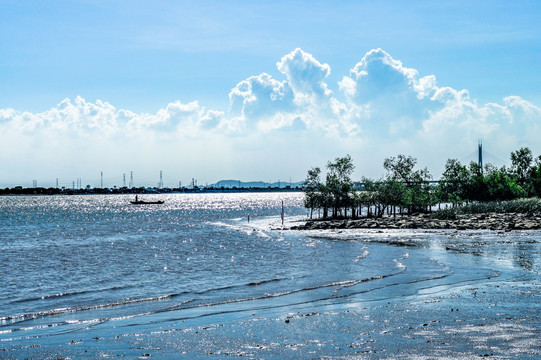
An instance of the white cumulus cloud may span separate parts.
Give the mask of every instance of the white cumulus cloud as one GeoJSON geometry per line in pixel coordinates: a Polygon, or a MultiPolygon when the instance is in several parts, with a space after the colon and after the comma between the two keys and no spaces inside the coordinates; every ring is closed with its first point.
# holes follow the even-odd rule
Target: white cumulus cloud
{"type": "Polygon", "coordinates": [[[259,130],[265,132],[288,128],[292,130],[308,129],[322,134],[337,135],[341,130],[340,125],[347,119],[345,105],[334,97],[326,82],[331,70],[329,64],[322,64],[311,55],[300,49],[297,49],[286,55],[276,64],[279,71],[286,77],[282,80],[273,79],[270,75],[263,73],[258,76],[253,76],[239,83],[229,94],[230,104],[231,122],[238,131],[240,126],[250,127],[254,125],[259,130]]]}

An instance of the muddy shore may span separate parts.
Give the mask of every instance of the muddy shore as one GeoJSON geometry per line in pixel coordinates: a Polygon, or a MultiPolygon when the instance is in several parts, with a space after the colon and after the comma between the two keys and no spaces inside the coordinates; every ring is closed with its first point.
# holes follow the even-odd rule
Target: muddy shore
{"type": "Polygon", "coordinates": [[[488,213],[486,214],[476,214],[458,215],[456,219],[450,219],[442,220],[433,218],[428,214],[418,214],[392,217],[351,219],[343,220],[311,220],[301,225],[295,225],[289,228],[292,230],[313,230],[336,229],[444,229],[467,230],[486,230],[501,231],[524,230],[541,230],[541,214],[499,213],[488,213]]]}

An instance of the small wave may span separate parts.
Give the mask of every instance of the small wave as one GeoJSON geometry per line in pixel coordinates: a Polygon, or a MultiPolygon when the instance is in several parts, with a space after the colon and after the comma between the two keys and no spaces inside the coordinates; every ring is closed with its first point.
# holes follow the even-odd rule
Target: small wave
{"type": "Polygon", "coordinates": [[[218,291],[227,290],[249,286],[256,286],[263,285],[269,283],[281,281],[284,280],[281,278],[276,278],[272,279],[264,280],[249,282],[250,283],[239,284],[235,284],[221,287],[213,288],[206,289],[193,292],[194,294],[201,295],[209,293],[218,291]]]}
{"type": "Polygon", "coordinates": [[[43,317],[90,310],[94,310],[114,307],[146,302],[166,300],[180,295],[182,294],[169,294],[167,295],[159,296],[139,299],[123,300],[115,303],[69,307],[65,307],[47,310],[45,311],[24,314],[12,316],[0,317],[0,322],[5,323],[12,324],[43,317]]]}
{"type": "MultiPolygon", "coordinates": [[[[228,304],[244,302],[280,297],[302,292],[332,287],[351,287],[359,284],[382,279],[397,275],[404,271],[402,268],[400,271],[392,273],[362,279],[352,280],[347,280],[339,281],[318,285],[276,293],[268,293],[261,296],[227,300],[216,302],[200,304],[195,304],[191,306],[182,308],[185,309],[203,307],[210,307],[228,304]]],[[[267,282],[273,281],[272,279],[267,282]]]]}
{"type": "MultiPolygon", "coordinates": [[[[61,328],[64,326],[83,326],[87,327],[96,325],[110,321],[115,321],[131,319],[143,316],[151,315],[174,310],[178,307],[184,306],[194,300],[189,300],[174,306],[147,312],[106,318],[97,318],[81,320],[68,320],[61,322],[42,324],[4,330],[0,330],[0,334],[7,334],[22,331],[27,331],[44,329],[49,328],[61,328]]],[[[88,308],[97,309],[110,306],[123,305],[121,304],[111,304],[107,305],[100,305],[92,307],[72,309],[76,311],[88,310],[88,308]]],[[[142,299],[126,302],[129,303],[159,300],[166,297],[158,297],[154,298],[142,299]]],[[[45,315],[52,315],[65,313],[67,312],[58,312],[53,314],[53,310],[45,315]]],[[[1,341],[8,341],[17,340],[14,338],[10,339],[4,338],[0,340],[1,341]]],[[[33,337],[50,336],[50,334],[46,335],[33,336],[33,337]]],[[[74,330],[66,330],[70,332],[74,330]]]]}
{"type": "Polygon", "coordinates": [[[69,292],[62,292],[55,294],[45,295],[38,297],[27,298],[15,300],[10,303],[12,304],[23,303],[35,301],[46,300],[58,298],[62,298],[75,296],[88,294],[93,293],[98,293],[103,292],[120,290],[125,289],[132,286],[126,286],[124,287],[116,287],[108,288],[93,290],[88,290],[69,292]]]}

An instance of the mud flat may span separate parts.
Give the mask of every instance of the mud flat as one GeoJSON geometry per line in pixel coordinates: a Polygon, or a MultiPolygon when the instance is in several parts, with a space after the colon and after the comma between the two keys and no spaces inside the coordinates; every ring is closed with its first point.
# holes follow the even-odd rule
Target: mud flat
{"type": "Polygon", "coordinates": [[[289,228],[292,230],[314,230],[337,229],[444,229],[467,230],[488,230],[501,231],[524,230],[541,230],[541,214],[504,213],[488,213],[486,214],[477,214],[457,215],[455,219],[436,219],[427,214],[421,214],[391,217],[373,218],[364,218],[352,220],[313,220],[301,225],[294,225],[289,228]]]}

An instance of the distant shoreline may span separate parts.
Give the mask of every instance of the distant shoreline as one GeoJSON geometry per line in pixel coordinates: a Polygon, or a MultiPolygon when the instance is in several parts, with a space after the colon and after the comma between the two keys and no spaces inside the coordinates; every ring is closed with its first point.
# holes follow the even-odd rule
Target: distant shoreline
{"type": "Polygon", "coordinates": [[[175,189],[157,189],[137,188],[133,189],[121,188],[119,189],[95,188],[87,190],[85,189],[68,189],[46,188],[14,188],[10,189],[0,189],[0,196],[31,196],[80,195],[110,195],[115,194],[119,195],[123,194],[132,195],[139,194],[158,195],[162,194],[203,193],[254,193],[277,192],[302,192],[301,188],[223,188],[175,189]]]}
{"type": "Polygon", "coordinates": [[[292,226],[288,229],[295,230],[317,230],[340,229],[425,229],[429,230],[436,229],[444,230],[448,229],[453,230],[484,230],[501,231],[524,230],[541,230],[541,214],[503,213],[487,213],[485,214],[466,214],[458,215],[456,219],[446,220],[442,220],[433,218],[428,214],[408,215],[393,217],[349,219],[337,220],[309,220],[305,224],[292,226]]]}

